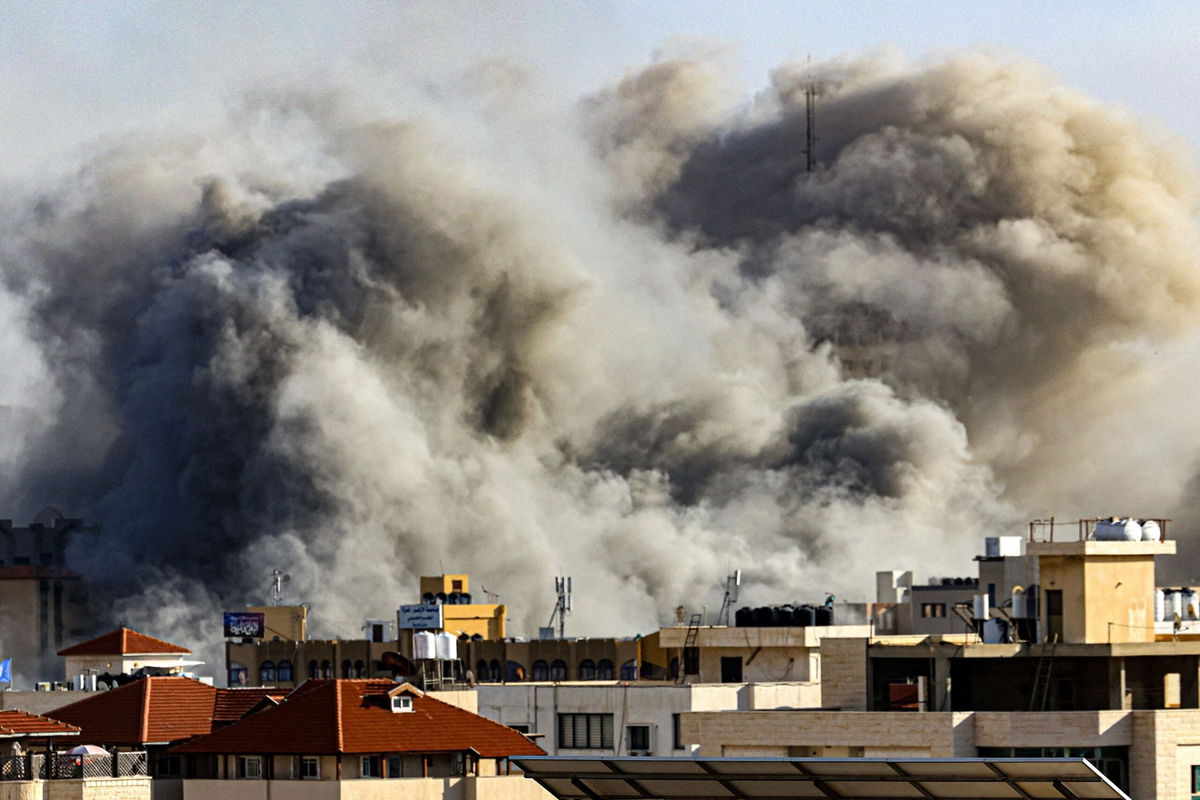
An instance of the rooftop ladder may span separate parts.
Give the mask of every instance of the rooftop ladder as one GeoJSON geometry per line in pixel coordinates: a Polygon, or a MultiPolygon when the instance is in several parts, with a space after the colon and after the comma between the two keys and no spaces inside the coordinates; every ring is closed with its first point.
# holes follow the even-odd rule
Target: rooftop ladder
{"type": "Polygon", "coordinates": [[[1051,640],[1048,654],[1044,644],[1036,669],[1034,683],[1030,698],[1029,710],[1034,711],[1038,710],[1043,711],[1047,710],[1047,706],[1054,664],[1054,656],[1059,635],[1055,634],[1051,640]]]}
{"type": "Polygon", "coordinates": [[[690,674],[699,674],[699,653],[698,640],[702,617],[698,612],[691,615],[685,639],[682,656],[682,663],[676,678],[676,683],[681,685],[686,682],[686,676],[690,674]]]}

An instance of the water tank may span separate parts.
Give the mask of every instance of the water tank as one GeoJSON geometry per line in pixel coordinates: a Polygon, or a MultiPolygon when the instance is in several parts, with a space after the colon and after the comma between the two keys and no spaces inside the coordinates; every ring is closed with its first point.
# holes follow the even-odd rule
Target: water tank
{"type": "Polygon", "coordinates": [[[753,610],[753,625],[756,627],[767,627],[771,626],[773,618],[773,613],[771,608],[767,607],[759,607],[753,610]]]}
{"type": "Polygon", "coordinates": [[[437,654],[436,635],[430,632],[416,632],[413,637],[413,647],[414,659],[420,660],[437,658],[437,654]]]}
{"type": "Polygon", "coordinates": [[[458,642],[456,637],[452,634],[448,632],[443,631],[436,634],[436,658],[444,660],[452,660],[457,658],[457,648],[458,642]]]}
{"type": "Polygon", "coordinates": [[[1013,619],[1020,619],[1027,618],[1028,614],[1026,608],[1026,598],[1024,590],[1019,585],[1013,588],[1011,599],[1011,615],[1013,619]]]}
{"type": "Polygon", "coordinates": [[[989,618],[990,614],[990,605],[988,595],[983,594],[973,596],[973,618],[977,620],[985,620],[989,618]]]}
{"type": "Polygon", "coordinates": [[[1184,612],[1183,603],[1183,592],[1179,590],[1168,590],[1166,598],[1166,619],[1170,620],[1174,620],[1177,614],[1181,620],[1184,612]]]}
{"type": "Polygon", "coordinates": [[[812,606],[804,605],[798,610],[799,622],[799,626],[806,627],[814,626],[817,624],[816,617],[816,611],[812,606]]]}
{"type": "Polygon", "coordinates": [[[461,603],[461,597],[460,593],[456,592],[451,592],[448,596],[447,603],[453,605],[457,605],[461,603]]]}
{"type": "Polygon", "coordinates": [[[1154,520],[1146,520],[1141,523],[1141,541],[1159,541],[1161,538],[1161,530],[1159,524],[1154,520]]]}
{"type": "Polygon", "coordinates": [[[1155,621],[1162,621],[1166,619],[1165,614],[1166,607],[1165,594],[1164,589],[1155,589],[1155,621]]]}
{"type": "Polygon", "coordinates": [[[1099,541],[1139,541],[1142,537],[1142,528],[1136,520],[1112,518],[1108,520],[1101,520],[1096,525],[1094,538],[1099,541]]]}
{"type": "Polygon", "coordinates": [[[460,594],[460,603],[466,605],[472,605],[472,597],[470,593],[464,592],[460,594]]]}
{"type": "Polygon", "coordinates": [[[751,627],[753,624],[753,610],[748,607],[739,608],[735,613],[735,627],[751,627]]]}
{"type": "Polygon", "coordinates": [[[834,615],[833,608],[828,606],[819,606],[814,609],[815,619],[816,626],[829,626],[833,624],[834,620],[834,615]]]}

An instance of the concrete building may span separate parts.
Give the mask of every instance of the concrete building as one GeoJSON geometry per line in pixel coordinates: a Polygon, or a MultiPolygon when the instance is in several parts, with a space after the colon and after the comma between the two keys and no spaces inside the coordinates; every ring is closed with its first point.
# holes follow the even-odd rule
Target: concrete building
{"type": "Polygon", "coordinates": [[[57,654],[65,660],[65,673],[71,680],[75,689],[84,690],[107,689],[145,675],[185,675],[203,663],[191,659],[192,651],[184,647],[124,627],[60,650],[57,654]]]}
{"type": "Polygon", "coordinates": [[[795,682],[819,685],[821,678],[821,645],[825,639],[870,636],[873,626],[860,624],[856,625],[822,625],[802,627],[759,627],[755,626],[727,627],[710,626],[691,629],[682,626],[664,627],[659,631],[658,644],[665,651],[671,675],[679,675],[679,666],[685,659],[685,648],[695,648],[694,671],[685,670],[681,680],[698,683],[761,683],[795,682]],[[689,630],[694,630],[692,644],[688,644],[689,630]]]}
{"type": "Polygon", "coordinates": [[[97,528],[85,526],[81,520],[66,518],[56,510],[49,508],[38,513],[28,527],[14,527],[12,519],[0,519],[0,654],[13,660],[14,677],[18,685],[31,688],[36,681],[62,681],[65,676],[55,654],[65,643],[88,634],[91,617],[87,607],[87,591],[80,575],[66,568],[66,549],[77,537],[97,534],[97,528]]]}
{"type": "Polygon", "coordinates": [[[680,726],[681,716],[689,712],[749,709],[810,708],[819,705],[819,686],[806,683],[715,684],[612,683],[568,682],[548,683],[481,684],[476,690],[479,713],[531,736],[551,755],[634,755],[677,756],[692,753],[694,741],[684,738],[680,726]]]}
{"type": "Polygon", "coordinates": [[[449,632],[456,636],[476,637],[491,640],[505,639],[507,607],[502,604],[474,602],[470,587],[469,576],[465,574],[444,574],[436,576],[424,576],[420,578],[421,605],[440,607],[440,626],[430,627],[406,625],[403,610],[398,615],[398,627],[402,630],[420,629],[449,632]]]}

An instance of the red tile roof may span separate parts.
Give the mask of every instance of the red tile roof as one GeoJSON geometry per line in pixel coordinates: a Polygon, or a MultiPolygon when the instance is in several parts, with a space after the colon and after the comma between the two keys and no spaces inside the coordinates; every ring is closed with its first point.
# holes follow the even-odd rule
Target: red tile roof
{"type": "Polygon", "coordinates": [[[216,689],[215,705],[213,715],[213,722],[233,722],[239,720],[261,703],[265,697],[280,700],[286,696],[289,691],[280,689],[257,687],[247,688],[228,688],[216,689]]]}
{"type": "Polygon", "coordinates": [[[82,728],[82,737],[92,744],[137,745],[174,742],[211,731],[218,690],[191,678],[179,676],[151,676],[127,684],[118,688],[99,693],[51,712],[55,718],[82,728]]]}
{"type": "Polygon", "coordinates": [[[413,698],[413,712],[391,712],[388,693],[398,687],[394,682],[383,680],[313,679],[307,681],[286,697],[278,707],[267,709],[211,734],[172,748],[177,752],[190,753],[312,755],[370,753],[441,753],[474,750],[482,757],[493,758],[522,755],[543,755],[544,751],[520,733],[491,720],[419,693],[413,698]]]}
{"type": "Polygon", "coordinates": [[[108,633],[72,646],[58,652],[59,656],[95,655],[99,656],[179,654],[191,654],[189,649],[123,627],[108,633]]]}
{"type": "Polygon", "coordinates": [[[81,732],[78,727],[53,719],[19,710],[14,709],[0,711],[0,738],[55,736],[72,735],[81,732]]]}

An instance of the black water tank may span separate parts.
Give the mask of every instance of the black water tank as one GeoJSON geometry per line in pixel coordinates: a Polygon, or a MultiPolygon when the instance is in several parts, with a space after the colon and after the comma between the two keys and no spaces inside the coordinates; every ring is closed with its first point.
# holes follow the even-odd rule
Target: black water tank
{"type": "Polygon", "coordinates": [[[815,609],[816,626],[828,626],[833,624],[834,620],[834,611],[832,607],[826,606],[820,606],[815,609]]]}
{"type": "Polygon", "coordinates": [[[778,626],[783,627],[792,627],[795,623],[794,609],[792,605],[788,604],[778,608],[776,617],[778,626]]]}
{"type": "Polygon", "coordinates": [[[773,618],[773,613],[771,608],[767,607],[760,607],[753,610],[753,625],[756,627],[767,627],[771,626],[773,618]]]}
{"type": "Polygon", "coordinates": [[[735,627],[749,627],[753,625],[753,610],[748,607],[739,608],[735,613],[735,627]]]}
{"type": "Polygon", "coordinates": [[[812,606],[804,605],[799,610],[800,622],[799,624],[804,627],[807,627],[816,625],[816,611],[812,606]]]}

